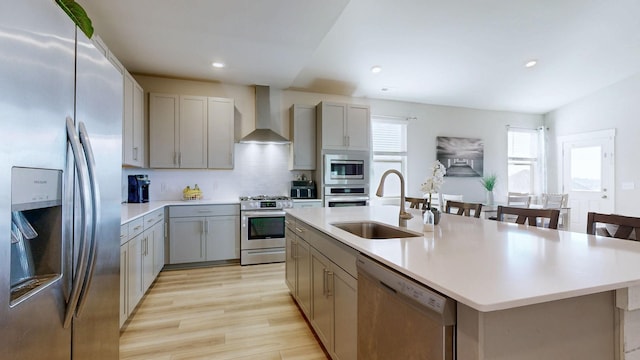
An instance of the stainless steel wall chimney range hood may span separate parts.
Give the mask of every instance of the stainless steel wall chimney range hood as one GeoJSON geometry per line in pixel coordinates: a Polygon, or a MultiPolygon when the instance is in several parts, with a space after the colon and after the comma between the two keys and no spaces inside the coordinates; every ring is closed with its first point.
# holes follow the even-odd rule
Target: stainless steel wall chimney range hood
{"type": "Polygon", "coordinates": [[[288,144],[291,142],[270,128],[271,122],[270,93],[270,89],[268,86],[256,85],[255,88],[256,101],[255,99],[256,109],[255,113],[256,121],[256,129],[241,139],[240,139],[239,143],[250,143],[273,144],[288,144]]]}

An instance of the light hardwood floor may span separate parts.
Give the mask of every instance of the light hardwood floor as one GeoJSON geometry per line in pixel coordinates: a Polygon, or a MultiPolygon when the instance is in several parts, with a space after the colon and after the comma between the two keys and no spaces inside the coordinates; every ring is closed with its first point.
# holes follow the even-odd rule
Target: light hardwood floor
{"type": "Polygon", "coordinates": [[[120,360],[152,359],[156,360],[211,359],[300,359],[328,359],[291,297],[284,280],[284,264],[266,264],[249,266],[234,265],[194,269],[163,271],[125,326],[120,338],[120,360]]]}

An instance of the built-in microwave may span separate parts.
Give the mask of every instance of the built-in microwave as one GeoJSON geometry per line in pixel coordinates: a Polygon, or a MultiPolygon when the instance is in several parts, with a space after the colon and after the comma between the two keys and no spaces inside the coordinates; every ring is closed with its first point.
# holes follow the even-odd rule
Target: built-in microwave
{"type": "Polygon", "coordinates": [[[368,184],[369,160],[368,152],[356,152],[349,154],[324,154],[324,185],[349,184],[368,184]]]}

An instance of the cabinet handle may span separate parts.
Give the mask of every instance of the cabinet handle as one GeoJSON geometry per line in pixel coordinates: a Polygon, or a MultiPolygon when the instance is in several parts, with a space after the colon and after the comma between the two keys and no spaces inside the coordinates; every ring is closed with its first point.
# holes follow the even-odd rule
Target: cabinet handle
{"type": "Polygon", "coordinates": [[[327,295],[325,296],[329,297],[333,296],[333,291],[334,277],[334,273],[331,271],[327,271],[327,295]],[[331,283],[329,283],[329,280],[331,280],[331,283]]]}
{"type": "Polygon", "coordinates": [[[297,232],[302,233],[304,232],[304,229],[302,229],[297,227],[295,228],[297,232]]]}
{"type": "Polygon", "coordinates": [[[141,225],[139,226],[134,227],[134,231],[136,231],[140,229],[141,227],[141,225]]]}
{"type": "Polygon", "coordinates": [[[327,276],[328,272],[326,268],[324,269],[323,270],[323,296],[327,297],[327,276]]]}
{"type": "Polygon", "coordinates": [[[181,152],[178,152],[178,165],[181,166],[181,152]]]}
{"type": "Polygon", "coordinates": [[[290,221],[285,219],[285,221],[284,221],[286,225],[290,225],[290,221]]]}
{"type": "MultiPolygon", "coordinates": [[[[204,237],[205,236],[201,235],[201,240],[200,255],[201,259],[204,255],[204,251],[203,249],[204,241],[204,237]]],[[[203,235],[205,232],[205,222],[203,219],[202,223],[202,227],[203,235]]]]}
{"type": "Polygon", "coordinates": [[[133,159],[137,161],[138,159],[138,147],[134,147],[133,150],[133,159]]]}

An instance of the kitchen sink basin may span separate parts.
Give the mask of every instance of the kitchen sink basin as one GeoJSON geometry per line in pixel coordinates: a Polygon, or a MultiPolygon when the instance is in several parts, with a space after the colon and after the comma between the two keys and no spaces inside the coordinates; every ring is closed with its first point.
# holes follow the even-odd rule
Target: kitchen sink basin
{"type": "Polygon", "coordinates": [[[368,239],[379,239],[402,238],[423,236],[423,234],[401,229],[381,223],[369,221],[365,221],[363,222],[352,222],[332,223],[331,225],[357,236],[368,239]]]}

